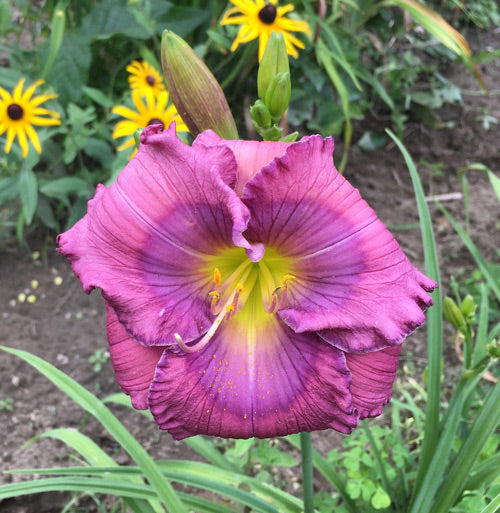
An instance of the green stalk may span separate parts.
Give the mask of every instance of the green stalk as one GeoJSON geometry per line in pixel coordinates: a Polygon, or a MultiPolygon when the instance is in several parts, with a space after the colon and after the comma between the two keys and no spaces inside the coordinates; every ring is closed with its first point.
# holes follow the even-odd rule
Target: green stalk
{"type": "Polygon", "coordinates": [[[302,468],[304,512],[305,513],[313,513],[314,509],[313,502],[314,497],[313,484],[312,446],[311,434],[307,432],[302,432],[300,435],[301,446],[302,468]]]}
{"type": "MultiPolygon", "coordinates": [[[[382,456],[376,444],[374,437],[370,428],[366,420],[363,420],[361,424],[363,429],[367,436],[375,458],[377,468],[381,478],[384,490],[388,493],[391,498],[392,505],[396,503],[394,495],[392,493],[392,487],[385,471],[382,456]]],[[[399,507],[396,508],[399,510],[399,507]]]]}

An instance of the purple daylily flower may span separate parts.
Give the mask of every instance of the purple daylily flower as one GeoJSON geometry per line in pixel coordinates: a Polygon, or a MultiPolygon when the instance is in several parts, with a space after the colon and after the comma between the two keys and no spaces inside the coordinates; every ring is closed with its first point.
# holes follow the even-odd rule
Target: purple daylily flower
{"type": "Polygon", "coordinates": [[[201,133],[190,148],[177,138],[174,125],[165,131],[152,125],[143,131],[139,151],[111,187],[99,186],[84,218],[58,238],[61,253],[69,259],[86,292],[100,287],[107,306],[107,329],[111,357],[118,381],[137,409],[150,409],[157,423],[178,439],[200,434],[239,438],[266,437],[331,428],[348,434],[360,419],[378,415],[391,396],[402,340],[425,320],[423,311],[433,303],[429,294],[437,285],[411,265],[394,238],[359,194],[337,171],[332,162],[333,140],[310,135],[295,143],[222,140],[211,130],[201,133]]]}

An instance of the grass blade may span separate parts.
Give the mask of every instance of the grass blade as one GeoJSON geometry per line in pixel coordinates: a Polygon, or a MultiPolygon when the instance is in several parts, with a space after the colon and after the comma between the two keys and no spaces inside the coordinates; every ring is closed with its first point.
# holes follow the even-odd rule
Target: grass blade
{"type": "Polygon", "coordinates": [[[159,471],[155,463],[146,451],[102,402],[87,390],[67,375],[42,359],[27,352],[11,348],[0,346],[5,351],[21,358],[45,376],[74,401],[98,420],[124,449],[138,465],[157,494],[154,498],[159,499],[170,513],[188,513],[170,484],[159,471]]]}
{"type": "Polygon", "coordinates": [[[491,273],[486,262],[477,247],[466,233],[445,207],[438,203],[438,207],[448,220],[455,230],[460,236],[463,242],[475,260],[479,268],[486,279],[487,283],[494,293],[500,302],[500,284],[491,273]]]}
{"type": "MultiPolygon", "coordinates": [[[[441,373],[443,358],[443,331],[442,320],[443,316],[441,290],[437,289],[431,295],[434,301],[434,305],[427,313],[428,374],[427,385],[428,399],[427,403],[425,428],[413,498],[418,494],[430,463],[435,453],[438,440],[436,436],[438,432],[441,394],[441,373]]],[[[441,286],[439,267],[431,219],[418,173],[410,155],[402,143],[390,130],[385,130],[401,151],[409,171],[416,197],[423,242],[426,274],[441,286]]]]}
{"type": "Polygon", "coordinates": [[[476,417],[468,435],[460,449],[448,473],[445,481],[441,487],[437,495],[433,513],[448,513],[450,509],[463,491],[465,484],[470,473],[486,442],[500,422],[500,384],[500,380],[492,389],[476,417]]]}
{"type": "MultiPolygon", "coordinates": [[[[209,462],[221,468],[235,472],[241,472],[240,468],[232,463],[209,441],[204,438],[200,435],[188,438],[183,441],[209,462]]],[[[151,413],[147,410],[135,410],[132,405],[130,397],[122,393],[115,393],[117,394],[112,394],[103,399],[103,403],[113,403],[122,405],[128,407],[133,411],[144,415],[152,419],[151,413]]]]}
{"type": "MultiPolygon", "coordinates": [[[[278,489],[260,482],[256,479],[241,474],[235,475],[230,472],[219,470],[210,465],[202,463],[176,460],[158,462],[158,467],[170,480],[198,488],[210,491],[241,503],[261,513],[277,513],[281,511],[292,513],[301,513],[302,501],[278,489]],[[252,492],[247,491],[241,487],[242,483],[247,486],[252,492]]],[[[112,476],[116,479],[122,481],[125,476],[131,477],[140,475],[140,468],[122,465],[109,467],[66,467],[42,469],[25,469],[8,471],[10,473],[25,474],[81,476],[112,476]]]]}
{"type": "Polygon", "coordinates": [[[497,513],[500,509],[500,493],[495,496],[495,498],[483,509],[482,509],[480,513],[497,513]]]}

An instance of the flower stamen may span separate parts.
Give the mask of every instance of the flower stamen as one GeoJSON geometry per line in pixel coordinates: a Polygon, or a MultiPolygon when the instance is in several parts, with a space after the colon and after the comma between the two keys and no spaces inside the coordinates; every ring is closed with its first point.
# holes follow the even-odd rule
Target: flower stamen
{"type": "Polygon", "coordinates": [[[210,307],[212,315],[216,315],[216,313],[215,309],[218,302],[220,298],[220,293],[217,291],[214,290],[209,292],[209,296],[212,296],[211,307],[210,307]]]}
{"type": "Polygon", "coordinates": [[[282,291],[281,295],[280,300],[275,310],[279,310],[284,308],[287,304],[287,303],[288,281],[296,278],[292,274],[287,274],[283,277],[282,282],[282,286],[278,288],[282,291]]]}

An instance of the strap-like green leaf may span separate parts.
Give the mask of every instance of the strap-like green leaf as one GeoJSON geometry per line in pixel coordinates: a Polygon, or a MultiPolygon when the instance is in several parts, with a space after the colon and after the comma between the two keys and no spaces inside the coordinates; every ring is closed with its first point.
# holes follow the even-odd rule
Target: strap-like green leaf
{"type": "MultiPolygon", "coordinates": [[[[439,288],[431,294],[435,305],[427,312],[428,375],[427,386],[428,396],[423,444],[421,450],[416,482],[414,488],[414,497],[420,492],[420,488],[436,450],[438,439],[439,420],[441,393],[441,374],[443,359],[442,296],[439,288]]],[[[415,193],[422,235],[426,274],[440,285],[440,274],[436,248],[433,232],[431,219],[418,173],[410,155],[402,143],[390,130],[385,130],[401,151],[409,171],[415,193]]]]}
{"type": "Polygon", "coordinates": [[[134,437],[129,433],[123,425],[101,401],[71,378],[51,364],[36,356],[21,350],[0,346],[3,350],[19,357],[31,365],[50,380],[60,389],[81,407],[94,416],[108,431],[138,465],[156,493],[157,497],[167,510],[172,513],[187,513],[185,508],[170,484],[163,476],[150,456],[134,437]]]}

